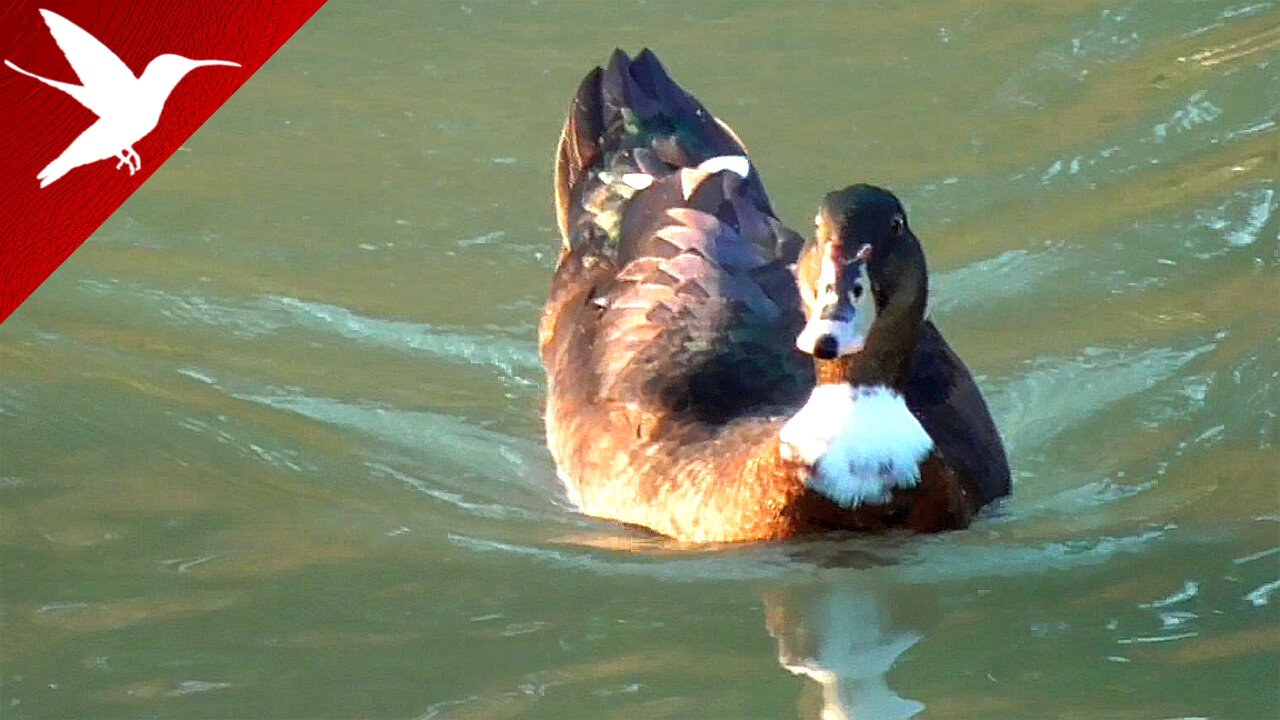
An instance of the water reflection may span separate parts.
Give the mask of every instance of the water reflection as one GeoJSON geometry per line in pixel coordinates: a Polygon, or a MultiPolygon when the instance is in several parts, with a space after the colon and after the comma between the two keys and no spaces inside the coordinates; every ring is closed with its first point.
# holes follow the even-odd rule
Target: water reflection
{"type": "Polygon", "coordinates": [[[791,585],[768,590],[764,595],[766,629],[778,643],[778,662],[790,672],[813,679],[820,693],[815,712],[803,698],[800,705],[805,716],[831,720],[905,720],[924,710],[924,703],[900,696],[890,688],[887,675],[899,657],[921,639],[921,635],[896,627],[880,594],[873,589],[845,584],[834,585],[814,584],[810,585],[791,585]]]}

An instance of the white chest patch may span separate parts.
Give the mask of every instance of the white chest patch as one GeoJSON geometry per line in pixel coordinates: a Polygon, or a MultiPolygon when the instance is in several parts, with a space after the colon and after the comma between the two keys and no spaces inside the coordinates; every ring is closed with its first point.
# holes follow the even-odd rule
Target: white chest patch
{"type": "Polygon", "coordinates": [[[783,457],[808,464],[813,470],[807,486],[845,507],[886,503],[893,489],[914,487],[919,481],[919,466],[933,448],[933,441],[907,407],[902,396],[893,390],[882,386],[855,388],[847,384],[815,386],[807,403],[783,427],[779,434],[783,457]]]}

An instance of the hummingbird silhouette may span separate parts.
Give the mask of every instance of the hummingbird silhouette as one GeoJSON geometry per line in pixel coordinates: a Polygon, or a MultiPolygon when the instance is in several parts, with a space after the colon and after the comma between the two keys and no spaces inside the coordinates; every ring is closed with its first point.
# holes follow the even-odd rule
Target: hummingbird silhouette
{"type": "Polygon", "coordinates": [[[54,160],[37,175],[43,189],[76,167],[112,157],[118,158],[117,170],[127,166],[131,176],[141,168],[141,159],[132,146],[152,131],[156,126],[168,96],[184,76],[196,68],[216,65],[240,67],[238,63],[220,60],[194,60],[173,54],[162,54],[151,60],[138,78],[113,51],[93,36],[70,21],[46,9],[40,9],[41,14],[55,42],[80,80],[81,85],[60,82],[31,73],[6,60],[4,64],[13,70],[66,93],[100,118],[81,134],[54,160]]]}

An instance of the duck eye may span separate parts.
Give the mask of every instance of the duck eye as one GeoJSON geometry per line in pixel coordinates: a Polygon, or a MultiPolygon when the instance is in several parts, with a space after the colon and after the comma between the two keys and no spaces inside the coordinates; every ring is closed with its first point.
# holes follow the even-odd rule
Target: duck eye
{"type": "Polygon", "coordinates": [[[901,235],[905,227],[905,219],[901,214],[896,214],[891,218],[890,225],[890,230],[895,235],[901,235]]]}
{"type": "Polygon", "coordinates": [[[851,294],[854,300],[856,301],[860,299],[863,293],[863,288],[861,283],[855,283],[852,287],[851,294]]]}

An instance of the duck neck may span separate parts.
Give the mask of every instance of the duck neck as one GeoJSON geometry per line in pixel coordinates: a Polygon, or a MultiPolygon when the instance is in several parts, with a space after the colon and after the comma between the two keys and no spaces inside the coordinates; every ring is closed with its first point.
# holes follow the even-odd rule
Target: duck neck
{"type": "Polygon", "coordinates": [[[919,326],[894,333],[886,333],[878,338],[874,330],[862,351],[832,360],[815,360],[816,384],[848,384],[854,387],[885,386],[896,390],[903,387],[907,379],[911,358],[919,336],[919,326]]]}

